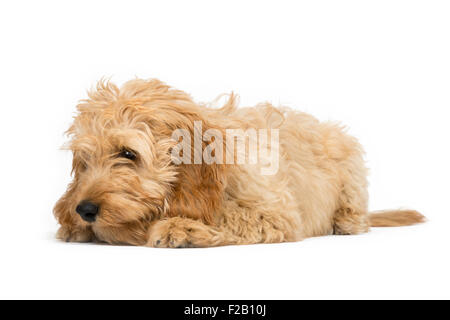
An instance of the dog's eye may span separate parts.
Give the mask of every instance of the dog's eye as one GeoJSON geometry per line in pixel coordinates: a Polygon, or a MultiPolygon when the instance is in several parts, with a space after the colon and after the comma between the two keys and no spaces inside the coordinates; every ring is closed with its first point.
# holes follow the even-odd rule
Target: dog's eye
{"type": "Polygon", "coordinates": [[[135,160],[137,158],[136,154],[132,151],[126,149],[122,150],[119,154],[119,158],[120,157],[126,158],[130,160],[135,160]]]}

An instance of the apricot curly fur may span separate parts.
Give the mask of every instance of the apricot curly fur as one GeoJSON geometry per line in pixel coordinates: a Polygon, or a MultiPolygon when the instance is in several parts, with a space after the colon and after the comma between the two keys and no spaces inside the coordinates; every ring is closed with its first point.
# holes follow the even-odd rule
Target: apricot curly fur
{"type": "Polygon", "coordinates": [[[194,102],[188,94],[170,87],[156,79],[148,80],[135,79],[126,83],[120,88],[108,81],[101,81],[88,94],[88,99],[81,101],[74,121],[68,132],[71,141],[66,145],[73,153],[73,181],[55,206],[54,213],[61,227],[56,236],[64,241],[100,241],[112,244],[144,245],[158,247],[205,247],[225,245],[297,241],[307,237],[331,234],[356,234],[368,231],[370,226],[399,226],[422,222],[424,217],[415,211],[405,210],[386,211],[373,216],[368,213],[367,174],[363,158],[363,151],[356,139],[346,134],[343,127],[334,123],[321,123],[310,115],[287,108],[276,108],[267,103],[248,108],[237,108],[237,98],[233,94],[222,108],[216,109],[194,102]],[[224,133],[227,128],[279,130],[280,149],[278,173],[271,175],[262,175],[260,171],[261,164],[191,164],[175,165],[170,156],[170,150],[176,143],[171,137],[174,129],[184,129],[194,133],[193,121],[202,121],[204,131],[212,128],[224,133]],[[76,211],[76,207],[83,199],[97,203],[100,209],[97,219],[92,223],[84,221],[76,211]],[[123,149],[132,150],[137,155],[134,161],[117,156],[123,149]]]}

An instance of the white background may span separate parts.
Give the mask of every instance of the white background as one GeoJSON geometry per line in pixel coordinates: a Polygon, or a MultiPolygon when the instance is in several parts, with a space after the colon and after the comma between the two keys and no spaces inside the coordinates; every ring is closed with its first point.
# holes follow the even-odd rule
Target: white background
{"type": "Polygon", "coordinates": [[[449,259],[449,190],[450,26],[450,5],[448,1],[191,1],[2,1],[0,5],[0,162],[0,298],[290,298],[450,298],[449,259]],[[78,100],[86,97],[86,90],[103,76],[109,76],[119,84],[136,76],[147,78],[156,77],[191,94],[199,101],[210,101],[220,93],[234,91],[241,95],[241,105],[251,105],[265,100],[305,110],[323,120],[339,120],[348,125],[351,133],[358,137],[366,149],[370,176],[371,210],[406,207],[422,211],[430,221],[420,226],[373,230],[367,235],[313,238],[299,243],[177,250],[62,243],[53,239],[57,226],[52,214],[52,207],[70,180],[70,153],[58,150],[65,140],[63,133],[70,123],[78,100]]]}

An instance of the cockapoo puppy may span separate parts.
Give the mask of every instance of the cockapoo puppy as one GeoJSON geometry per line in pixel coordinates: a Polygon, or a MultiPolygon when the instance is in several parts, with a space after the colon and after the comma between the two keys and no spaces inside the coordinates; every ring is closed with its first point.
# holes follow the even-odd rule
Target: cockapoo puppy
{"type": "Polygon", "coordinates": [[[346,134],[341,126],[331,123],[321,123],[310,115],[286,108],[276,108],[268,103],[249,108],[236,108],[236,96],[230,95],[223,108],[214,108],[194,102],[188,94],[172,88],[157,80],[144,80],[136,79],[128,82],[120,88],[109,82],[101,81],[77,107],[78,112],[68,132],[70,139],[68,147],[73,153],[73,181],[55,206],[54,213],[61,226],[56,236],[62,240],[81,242],[98,241],[113,244],[124,244],[155,247],[205,247],[240,244],[289,242],[315,236],[335,234],[350,235],[367,232],[371,226],[401,226],[422,222],[425,218],[414,210],[397,210],[368,213],[367,172],[363,158],[363,151],[356,139],[346,134]]]}

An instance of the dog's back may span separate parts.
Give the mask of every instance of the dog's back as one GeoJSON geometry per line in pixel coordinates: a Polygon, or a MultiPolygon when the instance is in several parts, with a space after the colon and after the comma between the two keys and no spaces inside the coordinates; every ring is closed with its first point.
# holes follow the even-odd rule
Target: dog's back
{"type": "Polygon", "coordinates": [[[330,234],[355,234],[367,232],[370,226],[393,226],[406,225],[422,222],[424,217],[415,211],[409,210],[401,210],[387,211],[369,215],[368,208],[367,176],[368,172],[363,158],[364,152],[357,139],[347,134],[345,128],[340,124],[328,122],[320,122],[311,115],[286,108],[276,108],[267,103],[251,108],[244,108],[236,110],[235,115],[244,119],[249,127],[266,128],[279,128],[280,162],[278,173],[271,179],[287,181],[288,192],[291,194],[301,220],[302,237],[307,237],[330,234]]]}

